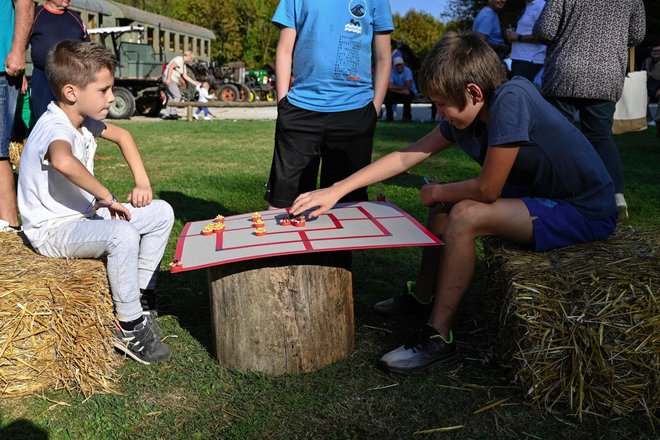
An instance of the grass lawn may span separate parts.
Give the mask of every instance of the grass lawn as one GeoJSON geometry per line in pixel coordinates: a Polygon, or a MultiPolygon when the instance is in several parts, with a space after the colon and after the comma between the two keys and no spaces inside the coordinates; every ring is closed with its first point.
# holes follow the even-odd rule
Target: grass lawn
{"type": "MultiPolygon", "coordinates": [[[[459,425],[464,426],[450,433],[416,434],[414,438],[473,439],[509,438],[532,439],[635,439],[656,437],[652,424],[644,414],[624,418],[590,417],[581,422],[569,416],[543,414],[524,401],[524,391],[513,385],[508,368],[495,362],[491,344],[494,321],[488,299],[479,294],[484,289],[483,264],[478,264],[476,278],[456,321],[456,333],[462,355],[459,365],[449,371],[435,370],[409,377],[384,374],[374,367],[374,360],[394,346],[420,323],[410,318],[386,318],[370,310],[373,302],[394,295],[405,280],[414,276],[421,251],[415,248],[361,251],[354,253],[353,264],[356,328],[356,348],[350,358],[312,374],[273,378],[257,374],[232,371],[219,367],[213,354],[206,275],[203,270],[171,275],[166,269],[182,226],[188,221],[266,209],[263,194],[272,154],[274,126],[272,121],[216,121],[199,123],[159,122],[121,122],[134,135],[146,164],[156,196],[168,201],[175,209],[176,221],[164,262],[159,287],[162,309],[159,321],[174,354],[170,363],[146,367],[127,360],[121,370],[120,395],[96,395],[85,401],[82,396],[53,391],[43,396],[0,401],[0,439],[186,439],[411,438],[416,431],[459,425]],[[477,410],[499,399],[508,399],[503,405],[475,414],[477,410]]],[[[617,137],[627,178],[627,196],[633,225],[660,230],[660,187],[657,180],[660,167],[660,142],[652,130],[617,137]]],[[[417,192],[425,175],[438,180],[458,180],[476,175],[479,168],[455,148],[424,163],[407,173],[369,188],[372,199],[380,192],[424,223],[426,215],[417,192]]],[[[116,147],[102,142],[97,153],[96,174],[117,196],[128,194],[133,181],[116,147]]],[[[418,138],[433,126],[421,123],[377,125],[374,159],[418,138]]]]}

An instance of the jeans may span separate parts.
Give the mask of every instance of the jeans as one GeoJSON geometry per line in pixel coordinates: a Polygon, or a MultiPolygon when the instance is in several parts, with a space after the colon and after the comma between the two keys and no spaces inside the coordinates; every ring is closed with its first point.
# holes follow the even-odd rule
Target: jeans
{"type": "Polygon", "coordinates": [[[169,236],[174,220],[173,210],[167,202],[155,199],[150,205],[142,208],[135,208],[128,204],[123,204],[129,209],[131,216],[130,222],[110,219],[110,214],[107,208],[99,209],[95,218],[66,223],[53,229],[44,243],[36,249],[41,254],[49,257],[72,258],[99,258],[107,255],[107,267],[108,279],[117,316],[120,321],[131,321],[137,319],[142,313],[140,302],[140,289],[155,289],[157,273],[169,236]]]}
{"type": "Polygon", "coordinates": [[[202,111],[204,112],[204,116],[207,117],[209,116],[209,111],[208,107],[198,107],[196,111],[195,110],[195,115],[199,115],[202,111]]]}
{"type": "Polygon", "coordinates": [[[608,101],[580,98],[545,98],[572,122],[574,114],[578,111],[581,130],[588,139],[602,160],[614,183],[616,193],[624,193],[624,183],[622,167],[620,156],[612,135],[613,116],[616,103],[608,101]]]}
{"type": "Polygon", "coordinates": [[[11,138],[16,112],[18,97],[22,80],[22,76],[17,77],[7,76],[3,71],[0,75],[0,158],[9,158],[9,143],[11,138]]]}

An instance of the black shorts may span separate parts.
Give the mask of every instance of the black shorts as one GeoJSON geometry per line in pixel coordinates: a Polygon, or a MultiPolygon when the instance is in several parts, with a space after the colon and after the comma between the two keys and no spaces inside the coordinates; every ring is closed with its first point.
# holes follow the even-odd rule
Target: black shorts
{"type": "MultiPolygon", "coordinates": [[[[316,189],[319,167],[321,168],[320,181],[320,188],[328,187],[352,174],[370,163],[373,146],[373,137],[378,116],[372,102],[359,109],[331,113],[312,111],[293,106],[285,96],[278,104],[278,113],[275,138],[275,149],[265,199],[274,207],[289,207],[299,194],[316,189]]],[[[353,201],[368,200],[366,186],[348,194],[340,201],[353,201]]]]}

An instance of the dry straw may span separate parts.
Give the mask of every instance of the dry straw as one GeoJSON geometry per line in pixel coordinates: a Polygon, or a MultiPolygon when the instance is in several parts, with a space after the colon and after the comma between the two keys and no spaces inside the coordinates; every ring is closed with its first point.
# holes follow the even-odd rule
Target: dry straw
{"type": "Polygon", "coordinates": [[[118,379],[117,370],[123,359],[113,350],[111,324],[114,318],[112,302],[109,294],[106,273],[103,263],[97,260],[69,260],[42,257],[35,253],[18,235],[0,232],[0,246],[3,256],[0,268],[0,397],[11,397],[27,395],[45,390],[66,389],[72,392],[78,390],[85,395],[114,392],[118,379]]]}
{"type": "Polygon", "coordinates": [[[486,240],[484,246],[490,281],[491,294],[504,295],[500,317],[499,352],[512,364],[516,381],[538,406],[547,410],[566,412],[582,418],[583,414],[621,415],[642,411],[652,418],[660,408],[659,378],[660,336],[659,330],[660,318],[656,286],[660,281],[660,240],[656,234],[622,227],[607,241],[539,253],[518,249],[494,239],[486,240]]]}

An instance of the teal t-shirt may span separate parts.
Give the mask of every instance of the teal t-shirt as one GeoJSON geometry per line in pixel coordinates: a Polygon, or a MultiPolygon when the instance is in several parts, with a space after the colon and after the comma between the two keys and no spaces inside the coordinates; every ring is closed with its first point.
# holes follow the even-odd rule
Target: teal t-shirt
{"type": "Polygon", "coordinates": [[[394,29],[389,0],[334,0],[330,1],[312,0],[281,0],[272,19],[273,23],[279,26],[295,29],[297,35],[293,58],[293,71],[294,81],[287,98],[293,105],[309,110],[323,112],[333,112],[351,110],[363,107],[373,100],[373,91],[371,67],[372,60],[371,51],[374,32],[390,32],[394,29]]]}
{"type": "Polygon", "coordinates": [[[4,0],[0,2],[0,28],[2,28],[2,32],[0,32],[0,72],[5,72],[5,60],[10,51],[13,38],[14,22],[14,5],[12,0],[4,0]]]}

